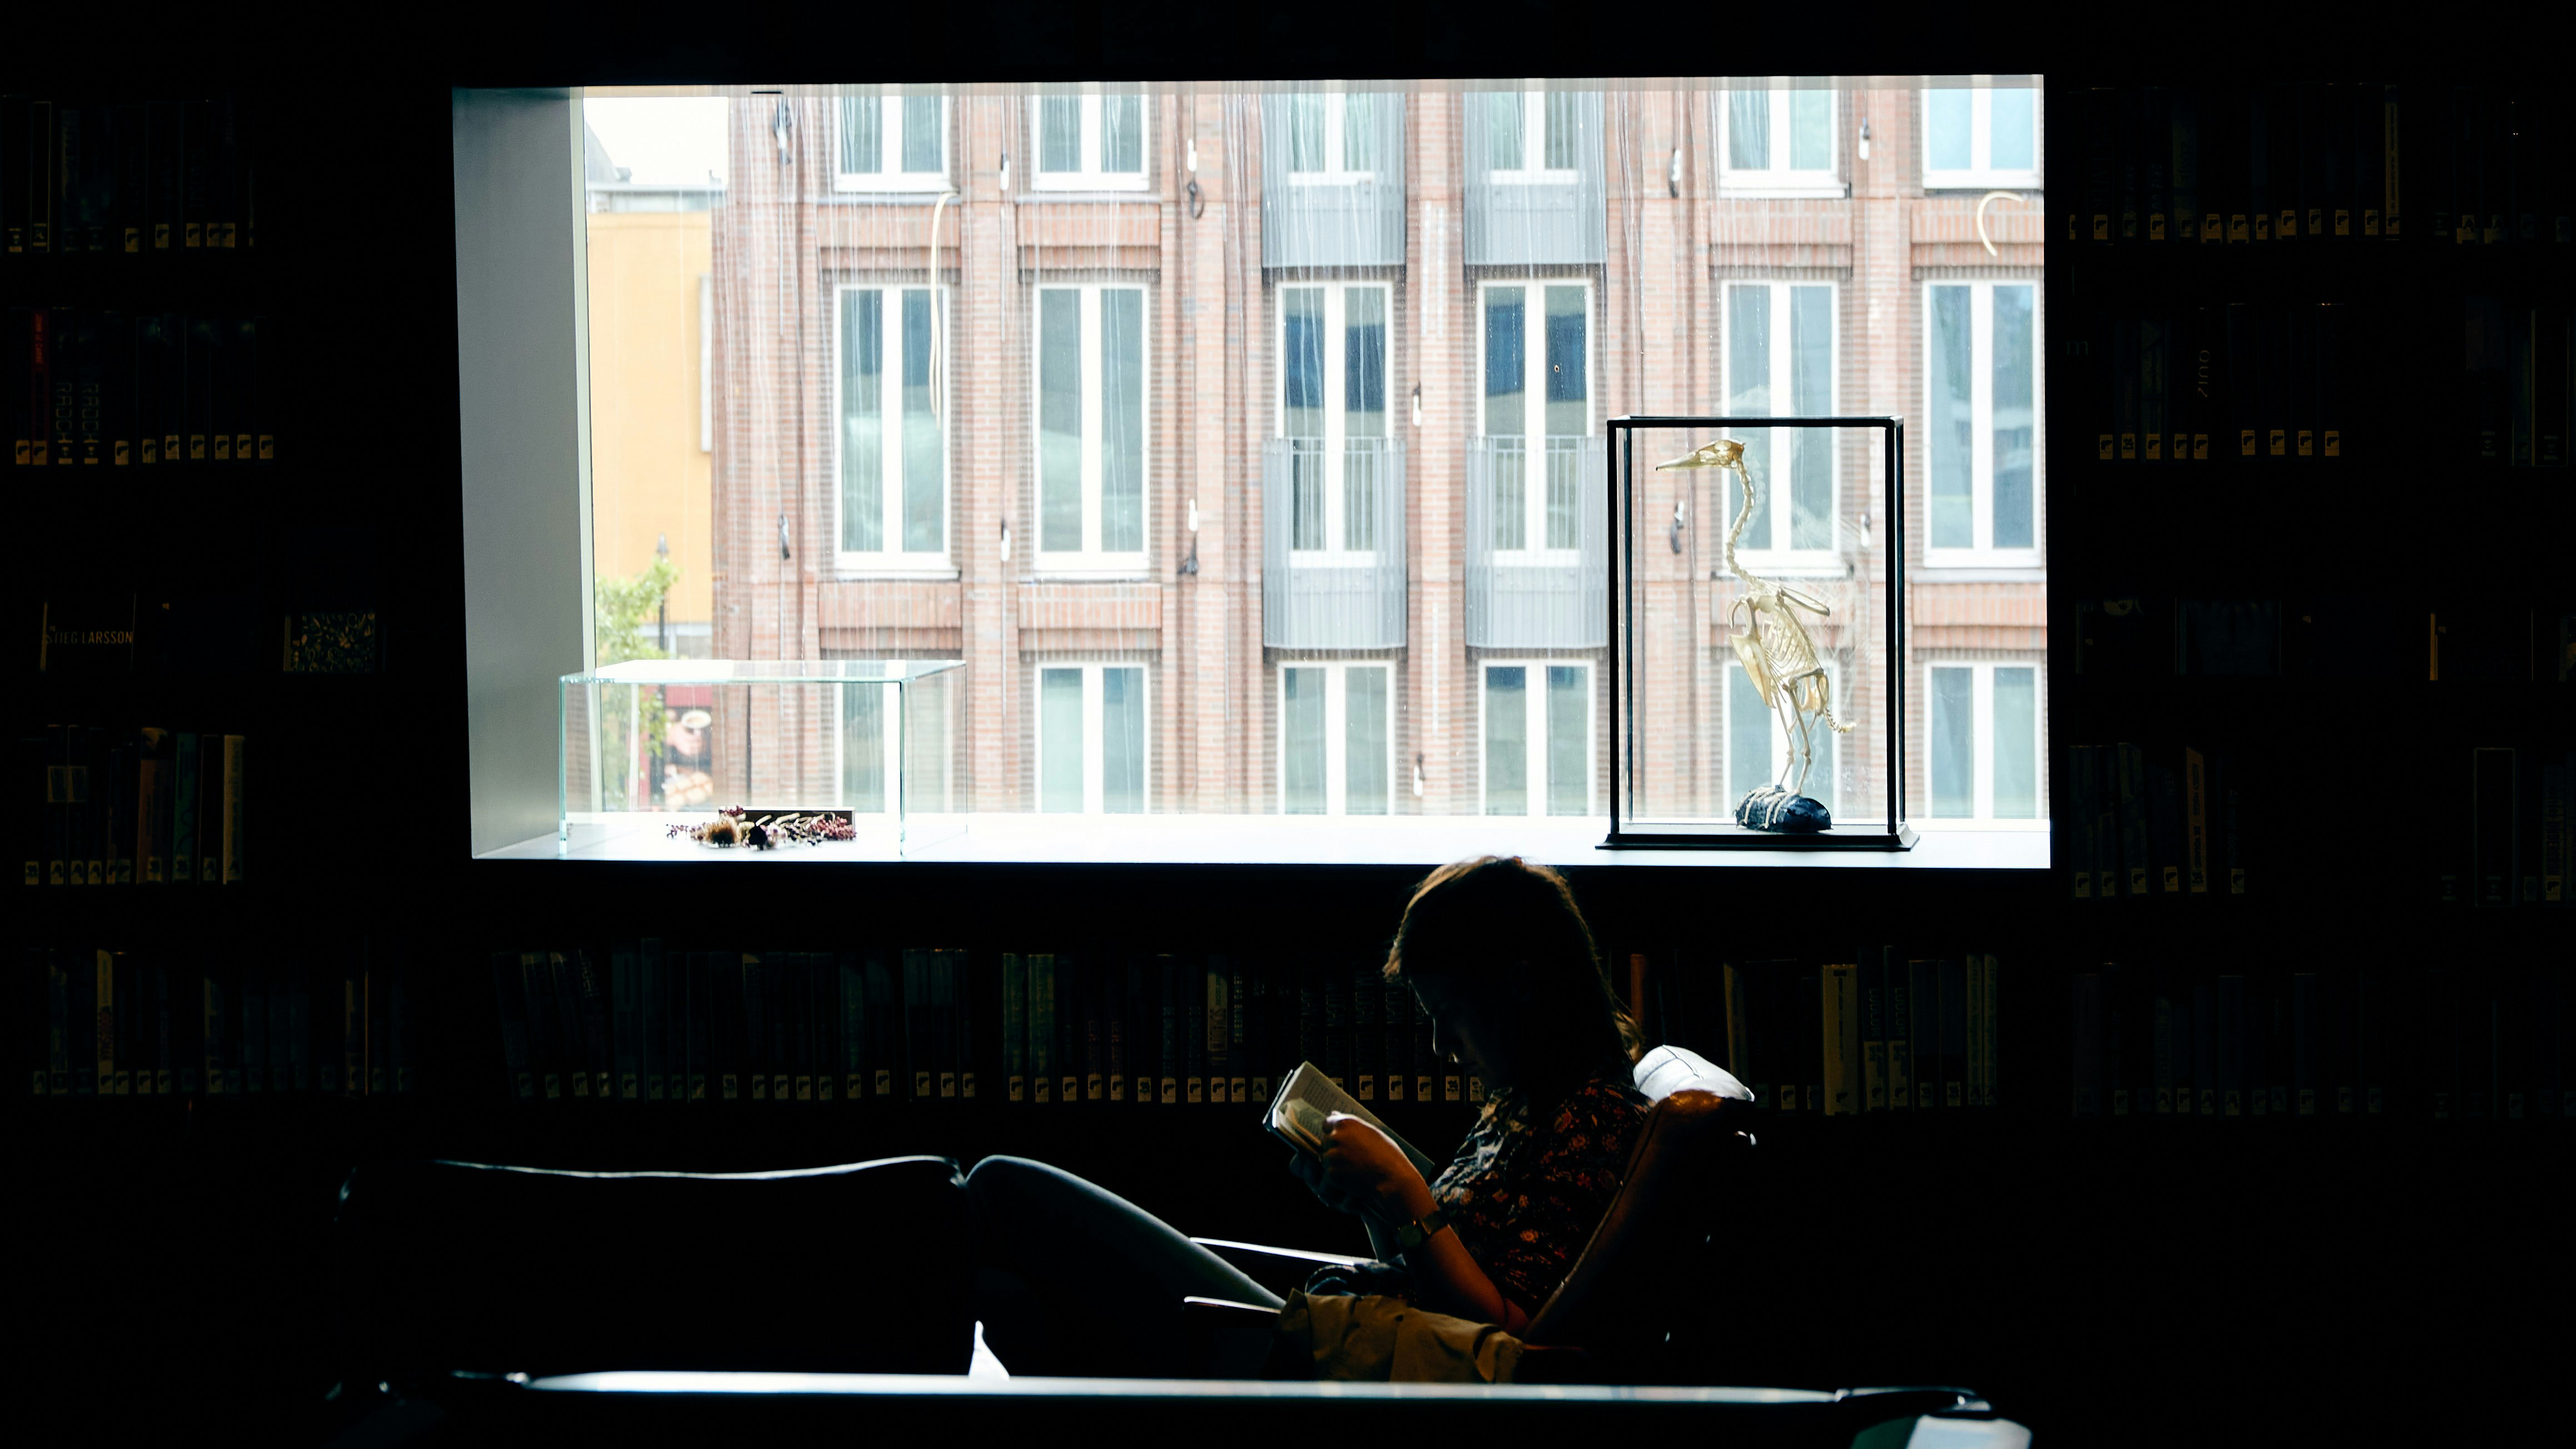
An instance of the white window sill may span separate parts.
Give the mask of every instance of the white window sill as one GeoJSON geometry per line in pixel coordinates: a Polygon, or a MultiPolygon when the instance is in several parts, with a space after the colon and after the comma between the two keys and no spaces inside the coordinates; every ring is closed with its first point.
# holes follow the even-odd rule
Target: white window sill
{"type": "Polygon", "coordinates": [[[1928,172],[1923,183],[1927,191],[1952,190],[1973,190],[2036,191],[2042,188],[2035,172],[1944,172],[1928,172]]]}
{"type": "Polygon", "coordinates": [[[1149,570],[1141,562],[1133,564],[1105,565],[1090,567],[1055,565],[1041,566],[1022,576],[1020,582],[1032,584],[1063,583],[1138,583],[1155,581],[1149,570]]]}
{"type": "Polygon", "coordinates": [[[620,816],[605,824],[576,824],[571,842],[560,849],[552,833],[482,854],[478,859],[616,861],[710,864],[924,862],[963,864],[1310,865],[1430,867],[1478,854],[1512,854],[1559,866],[1751,866],[1829,869],[2047,869],[2051,861],[2048,821],[1915,820],[1920,843],[1910,851],[1693,850],[1603,849],[1608,817],[1509,818],[1470,816],[1319,817],[1191,815],[1046,815],[995,812],[911,817],[909,849],[899,842],[890,816],[860,816],[858,840],[765,852],[710,848],[666,837],[664,827],[673,820],[703,821],[705,814],[620,816]]]}
{"type": "Polygon", "coordinates": [[[1960,583],[2005,582],[2045,583],[2047,575],[2044,566],[1996,563],[1927,563],[1912,570],[1914,579],[1921,582],[1960,583]]]}
{"type": "Polygon", "coordinates": [[[955,582],[960,576],[960,570],[953,565],[931,566],[873,565],[844,559],[836,568],[833,582],[955,582]]]}
{"type": "Polygon", "coordinates": [[[1850,193],[1847,183],[1829,177],[1811,180],[1791,179],[1774,180],[1755,175],[1746,175],[1739,179],[1721,178],[1717,194],[1723,199],[1847,199],[1850,193]]]}
{"type": "Polygon", "coordinates": [[[1034,181],[1020,195],[1021,199],[1060,200],[1122,200],[1135,199],[1150,189],[1144,177],[1129,181],[1117,181],[1094,177],[1075,181],[1034,181]]]}
{"type": "Polygon", "coordinates": [[[2045,581],[2045,561],[2036,550],[1991,550],[1927,549],[1923,563],[1915,571],[1918,577],[1963,582],[2011,580],[2045,581]]]}
{"type": "Polygon", "coordinates": [[[920,173],[897,180],[883,180],[848,174],[836,177],[833,186],[834,195],[841,197],[876,196],[930,202],[939,195],[957,189],[945,174],[920,173]]]}

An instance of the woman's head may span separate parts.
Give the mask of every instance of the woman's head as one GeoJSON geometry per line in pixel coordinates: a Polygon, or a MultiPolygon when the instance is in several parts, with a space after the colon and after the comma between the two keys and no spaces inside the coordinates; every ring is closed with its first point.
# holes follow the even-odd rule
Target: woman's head
{"type": "Polygon", "coordinates": [[[1411,985],[1432,1017],[1441,1051],[1471,1059],[1483,1075],[1499,1083],[1540,1087],[1569,1084],[1596,1070],[1623,1064],[1635,1055],[1636,1034],[1610,992],[1591,932],[1561,875],[1519,859],[1486,856],[1445,865],[1425,879],[1410,901],[1389,953],[1385,974],[1411,985]]]}

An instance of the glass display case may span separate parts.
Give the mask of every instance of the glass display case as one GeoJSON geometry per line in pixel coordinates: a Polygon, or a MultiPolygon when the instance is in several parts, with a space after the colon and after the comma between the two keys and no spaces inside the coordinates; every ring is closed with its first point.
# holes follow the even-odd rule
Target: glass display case
{"type": "Polygon", "coordinates": [[[952,797],[963,665],[956,660],[663,660],[630,661],[560,677],[558,855],[572,856],[611,848],[628,858],[660,841],[676,856],[714,852],[670,828],[703,824],[723,810],[739,806],[753,814],[835,812],[851,820],[852,840],[808,848],[887,857],[965,829],[952,797]]]}
{"type": "Polygon", "coordinates": [[[1916,836],[1906,820],[1906,749],[1903,420],[1892,417],[1629,417],[1606,424],[1613,630],[1611,847],[1909,850],[1916,836]]]}

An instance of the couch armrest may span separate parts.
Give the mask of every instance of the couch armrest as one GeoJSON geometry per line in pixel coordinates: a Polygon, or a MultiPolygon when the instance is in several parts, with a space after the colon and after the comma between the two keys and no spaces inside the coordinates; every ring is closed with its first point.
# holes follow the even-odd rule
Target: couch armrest
{"type": "Polygon", "coordinates": [[[1365,1257],[1217,1239],[1194,1238],[1190,1241],[1214,1254],[1262,1286],[1282,1295],[1301,1284],[1317,1268],[1329,1266],[1351,1267],[1374,1261],[1365,1257]]]}

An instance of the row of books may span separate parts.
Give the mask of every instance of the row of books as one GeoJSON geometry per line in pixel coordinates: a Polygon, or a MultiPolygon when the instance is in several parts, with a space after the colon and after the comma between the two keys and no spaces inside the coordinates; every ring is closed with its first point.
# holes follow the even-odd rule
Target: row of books
{"type": "Polygon", "coordinates": [[[2566,881],[2576,857],[2576,750],[2528,750],[2512,747],[2479,747],[2469,751],[2469,838],[2465,853],[2466,879],[2449,870],[2438,873],[2441,902],[2482,907],[2537,906],[2564,907],[2571,903],[2566,881]]]}
{"type": "Polygon", "coordinates": [[[1632,1000],[1652,996],[1653,1009],[1644,1016],[1660,1037],[1724,1065],[1754,1092],[1757,1105],[1781,1112],[1828,1116],[1993,1108],[1998,1103],[1999,960],[1990,953],[1915,958],[1886,947],[1862,950],[1847,962],[1788,959],[1702,963],[1678,956],[1659,974],[1632,956],[1631,977],[1651,979],[1651,987],[1632,987],[1632,1000]]]}
{"type": "MultiPolygon", "coordinates": [[[[246,593],[208,594],[86,590],[54,593],[32,603],[35,669],[48,676],[112,677],[138,674],[157,677],[251,673],[275,666],[290,674],[372,674],[383,662],[377,609],[345,606],[374,592],[364,575],[325,555],[283,581],[295,604],[284,607],[246,593]],[[327,600],[342,607],[304,607],[305,602],[327,600]]],[[[299,532],[295,542],[342,539],[349,529],[299,532]]]]}
{"type": "Polygon", "coordinates": [[[400,958],[379,943],[363,942],[296,952],[248,953],[198,949],[153,953],[111,949],[23,948],[22,976],[33,998],[27,1018],[34,1026],[32,1093],[42,1097],[223,1097],[311,1095],[355,1098],[413,1091],[415,1055],[409,981],[400,958]]]}
{"type": "Polygon", "coordinates": [[[2104,316],[2096,320],[2096,459],[2102,462],[2205,462],[2214,458],[2340,458],[2347,451],[2346,398],[2342,374],[2349,307],[2338,303],[2272,304],[2233,303],[2149,316],[2104,316]]]}
{"type": "Polygon", "coordinates": [[[258,166],[251,112],[227,98],[116,101],[60,100],[0,95],[0,246],[10,256],[149,255],[228,250],[255,246],[258,166]]]}
{"type": "Polygon", "coordinates": [[[11,440],[11,459],[16,466],[117,466],[274,460],[273,365],[262,366],[263,318],[10,307],[0,318],[0,428],[11,440]]]}
{"type": "Polygon", "coordinates": [[[2147,748],[2131,741],[2108,744],[2069,744],[2066,749],[2070,811],[2062,832],[2069,845],[2068,871],[2074,900],[2243,896],[2248,893],[2248,869],[2243,845],[2244,785],[2228,755],[2186,746],[2175,749],[2147,748]]]}
{"type": "Polygon", "coordinates": [[[64,725],[18,739],[15,751],[19,804],[14,814],[23,886],[64,888],[178,884],[239,884],[246,874],[246,743],[244,735],[200,734],[156,728],[116,731],[94,726],[64,725]]]}
{"type": "Polygon", "coordinates": [[[2217,971],[2180,965],[2115,965],[2077,973],[2070,984],[2072,1115],[2218,1119],[2495,1118],[2513,1120],[2576,1117],[2576,1093],[2564,1067],[2566,986],[2563,962],[2507,970],[2435,964],[2419,969],[2339,971],[2217,971]]]}
{"type": "Polygon", "coordinates": [[[2106,244],[2237,244],[2419,238],[2446,245],[2565,244],[2572,239],[2568,104],[2556,90],[2510,91],[2487,85],[2278,84],[2091,89],[2074,117],[2084,175],[2066,225],[2067,238],[2106,244]]]}
{"type": "Polygon", "coordinates": [[[2437,683],[2564,683],[2576,678],[2576,613],[2548,612],[2503,591],[2484,591],[2482,597],[2433,599],[2385,589],[2367,593],[2316,593],[2287,597],[2192,598],[2134,595],[2079,600],[2075,672],[2086,678],[2145,680],[2184,676],[2295,676],[2399,679],[2437,683]]]}

